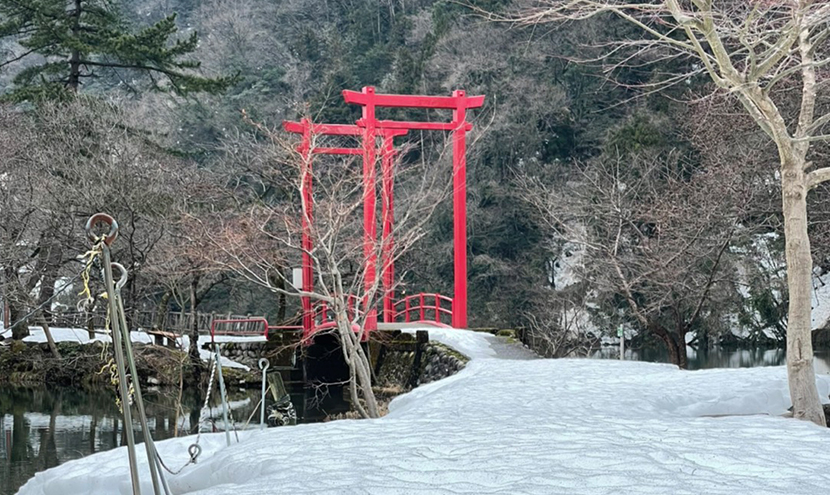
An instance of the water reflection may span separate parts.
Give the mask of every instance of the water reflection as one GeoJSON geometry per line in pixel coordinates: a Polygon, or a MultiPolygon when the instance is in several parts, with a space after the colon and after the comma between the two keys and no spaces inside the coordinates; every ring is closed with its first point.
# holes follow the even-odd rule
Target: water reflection
{"type": "MultiPolygon", "coordinates": [[[[706,350],[697,350],[687,346],[689,369],[728,368],[738,368],[768,366],[778,366],[786,364],[786,351],[780,348],[766,349],[759,348],[751,349],[730,349],[714,348],[706,350]]],[[[632,360],[654,362],[669,362],[668,352],[661,348],[646,348],[642,349],[625,349],[625,360],[632,360]]],[[[823,349],[815,351],[814,367],[817,374],[830,374],[830,350],[823,349]]],[[[605,347],[594,352],[590,357],[602,359],[619,359],[619,349],[615,347],[605,347]]]]}
{"type": "MultiPolygon", "coordinates": [[[[0,390],[0,454],[3,460],[0,464],[0,494],[11,494],[36,472],[55,466],[63,462],[113,448],[121,444],[123,431],[120,427],[119,415],[111,392],[104,390],[93,392],[68,389],[44,389],[8,388],[0,390]]],[[[190,423],[190,417],[176,420],[176,408],[159,396],[148,394],[148,414],[150,418],[150,427],[158,439],[168,438],[176,434],[190,423]]]]}
{"type": "MultiPolygon", "coordinates": [[[[106,389],[89,391],[73,389],[19,388],[0,388],[0,495],[11,495],[36,473],[64,462],[114,448],[123,444],[123,425],[114,402],[114,392],[106,389]]],[[[149,426],[155,439],[160,440],[191,433],[191,425],[197,425],[202,399],[193,393],[182,396],[182,408],[176,407],[178,391],[154,392],[144,393],[149,426]]],[[[327,390],[304,389],[301,385],[289,391],[301,422],[319,421],[329,414],[334,414],[350,409],[344,400],[342,387],[333,387],[327,390]]],[[[244,424],[251,417],[254,424],[258,421],[257,406],[260,392],[253,390],[238,390],[230,392],[229,399],[234,407],[233,416],[238,424],[244,424]]],[[[218,420],[221,416],[221,408],[214,402],[211,415],[218,420]]],[[[137,441],[142,439],[137,422],[134,427],[137,441]]]]}

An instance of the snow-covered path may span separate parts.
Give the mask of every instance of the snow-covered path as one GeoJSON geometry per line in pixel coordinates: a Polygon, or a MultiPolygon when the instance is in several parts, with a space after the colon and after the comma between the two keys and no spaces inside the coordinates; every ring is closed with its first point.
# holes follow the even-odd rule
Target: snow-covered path
{"type": "MultiPolygon", "coordinates": [[[[376,420],[348,420],[244,433],[242,442],[225,449],[223,435],[203,436],[205,451],[199,463],[170,480],[173,493],[228,494],[319,493],[396,494],[470,493],[607,494],[809,494],[825,492],[830,486],[830,429],[776,416],[788,408],[785,368],[725,369],[683,372],[669,365],[597,360],[499,360],[487,337],[468,332],[431,330],[432,335],[474,358],[463,371],[447,379],[423,386],[393,401],[389,416],[376,420]],[[728,414],[754,414],[749,416],[720,416],[728,414]]],[[[71,462],[40,474],[21,489],[21,494],[129,493],[125,450],[119,449],[71,462]]],[[[158,443],[162,457],[175,467],[185,462],[191,437],[158,443]]],[[[819,377],[823,397],[827,397],[829,377],[819,377]]],[[[145,473],[143,492],[152,493],[145,473]]]]}

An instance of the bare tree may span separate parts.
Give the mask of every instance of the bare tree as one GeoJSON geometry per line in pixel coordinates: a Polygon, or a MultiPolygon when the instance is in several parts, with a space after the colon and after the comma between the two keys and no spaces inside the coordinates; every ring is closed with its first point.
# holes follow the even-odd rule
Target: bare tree
{"type": "Polygon", "coordinates": [[[1,107],[0,112],[0,152],[4,157],[0,169],[0,201],[3,213],[0,223],[0,261],[3,267],[3,295],[9,306],[11,319],[13,323],[12,337],[18,340],[28,336],[29,317],[37,317],[44,326],[53,354],[58,355],[51,338],[48,326],[50,302],[59,273],[66,260],[62,254],[61,243],[71,227],[64,214],[52,215],[56,200],[42,191],[52,179],[48,169],[38,165],[33,150],[40,137],[37,126],[33,120],[9,107],[1,107]]]}
{"type": "MultiPolygon", "coordinates": [[[[200,212],[197,205],[191,203],[187,205],[179,205],[187,209],[168,219],[169,227],[167,234],[148,260],[147,278],[151,281],[151,287],[161,287],[162,294],[158,301],[156,312],[157,317],[153,325],[155,330],[165,331],[161,324],[172,299],[183,309],[188,307],[190,312],[189,326],[187,334],[190,342],[188,352],[191,364],[195,372],[194,381],[200,380],[203,365],[198,347],[199,331],[198,307],[213,289],[228,281],[228,273],[222,271],[209,261],[210,257],[207,252],[211,247],[201,223],[191,220],[199,217],[200,212]]],[[[200,201],[207,202],[216,197],[217,190],[208,183],[199,184],[194,176],[194,182],[190,184],[192,194],[198,191],[202,194],[200,201]]]]}
{"type": "MultiPolygon", "coordinates": [[[[11,107],[0,108],[0,152],[5,158],[0,164],[0,198],[4,214],[0,219],[0,252],[4,273],[4,295],[9,302],[12,322],[28,315],[50,323],[50,301],[55,294],[55,284],[63,277],[77,275],[81,268],[73,255],[89,249],[82,228],[85,218],[98,211],[109,211],[120,221],[122,241],[114,256],[130,269],[131,276],[126,295],[128,310],[137,309],[149,280],[141,280],[148,257],[172,228],[176,213],[184,209],[184,205],[197,203],[200,195],[199,174],[194,164],[171,156],[151,143],[151,134],[132,127],[125,114],[112,105],[78,96],[66,102],[42,104],[27,113],[11,107]]],[[[28,322],[21,321],[13,333],[17,339],[26,336],[28,322]]]]}
{"type": "MultiPolygon", "coordinates": [[[[372,367],[363,342],[367,331],[366,324],[368,309],[376,306],[382,292],[379,275],[372,284],[365,284],[367,269],[381,274],[380,260],[384,245],[379,239],[373,257],[377,263],[367,266],[365,262],[362,228],[363,185],[362,166],[354,160],[330,159],[316,156],[313,165],[295,149],[296,145],[279,132],[251,122],[264,140],[242,135],[228,146],[243,164],[236,163],[235,174],[247,168],[249,175],[239,179],[234,198],[245,198],[246,206],[242,214],[218,215],[213,220],[214,229],[209,236],[215,250],[213,262],[275,293],[296,297],[307,297],[326,306],[334,318],[333,332],[339,340],[351,374],[349,382],[352,403],[362,417],[378,417],[380,413],[372,388],[372,367]],[[300,266],[300,257],[304,253],[311,257],[315,273],[313,292],[305,292],[291,284],[287,267],[300,266]],[[309,205],[302,200],[306,174],[313,174],[313,201],[309,205]],[[301,244],[303,218],[309,220],[312,248],[306,251],[301,244]],[[256,150],[252,153],[241,151],[247,148],[256,150]]],[[[395,260],[408,250],[423,236],[423,228],[440,200],[447,195],[449,168],[430,167],[398,161],[396,165],[397,207],[391,252],[395,260]]],[[[312,136],[312,146],[320,146],[317,136],[312,136]]]]}
{"type": "Polygon", "coordinates": [[[826,90],[826,66],[830,59],[829,31],[830,5],[818,0],[770,0],[750,2],[743,0],[660,0],[631,2],[623,0],[545,0],[513,17],[500,19],[528,24],[557,23],[590,19],[604,14],[615,15],[639,28],[644,36],[640,39],[615,40],[604,46],[606,57],[633,50],[617,67],[636,56],[649,54],[652,60],[675,59],[682,69],[650,87],[654,91],[704,73],[720,91],[728,92],[740,101],[746,111],[774,143],[778,151],[786,243],[789,298],[787,345],[789,386],[796,417],[824,425],[824,416],[815,383],[811,337],[811,289],[812,263],[807,226],[807,192],[830,178],[830,168],[817,168],[812,161],[816,143],[826,142],[825,126],[830,122],[830,113],[817,113],[818,96],[826,90]],[[796,110],[788,114],[782,110],[781,99],[797,94],[800,102],[796,110]]]}
{"type": "Polygon", "coordinates": [[[709,314],[717,314],[712,301],[721,300],[732,290],[734,277],[729,249],[738,235],[747,236],[749,230],[740,226],[741,219],[748,215],[752,194],[740,174],[696,171],[679,153],[663,154],[597,159],[583,166],[577,178],[554,190],[535,178],[519,177],[526,199],[538,209],[554,237],[566,241],[581,253],[573,268],[595,294],[592,303],[602,308],[609,325],[632,324],[658,338],[665,346],[673,363],[687,368],[686,337],[709,314]]]}

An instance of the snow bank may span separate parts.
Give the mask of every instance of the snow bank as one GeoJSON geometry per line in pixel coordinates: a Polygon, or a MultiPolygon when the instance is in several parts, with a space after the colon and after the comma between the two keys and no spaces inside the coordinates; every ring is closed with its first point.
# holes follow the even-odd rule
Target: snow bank
{"type": "MultiPolygon", "coordinates": [[[[86,329],[56,327],[50,328],[53,338],[56,342],[76,342],[82,344],[86,344],[96,341],[100,342],[111,343],[110,331],[97,330],[94,338],[90,339],[86,329]]],[[[220,343],[231,342],[265,342],[266,338],[262,336],[216,336],[215,341],[220,343]]],[[[42,343],[47,341],[45,333],[41,327],[30,327],[30,335],[22,340],[26,342],[42,343]]],[[[130,331],[131,342],[142,343],[152,343],[153,337],[142,331],[130,331]]],[[[200,356],[203,361],[208,361],[212,355],[210,351],[203,349],[202,345],[211,341],[210,335],[201,335],[198,342],[200,356]]],[[[246,371],[251,370],[248,366],[221,356],[220,361],[223,367],[242,369],[246,371]]],[[[187,336],[183,336],[177,340],[180,347],[184,350],[189,349],[190,341],[187,336]]]]}
{"type": "Polygon", "coordinates": [[[830,272],[819,276],[813,276],[813,287],[814,285],[811,319],[811,323],[812,329],[818,329],[826,327],[830,321],[830,272]]]}
{"type": "MultiPolygon", "coordinates": [[[[830,484],[830,430],[800,421],[777,417],[789,404],[784,367],[682,371],[671,365],[603,360],[502,360],[489,347],[490,335],[431,330],[432,338],[457,345],[473,359],[464,370],[452,377],[417,388],[392,402],[389,415],[377,420],[347,420],[240,433],[241,442],[225,448],[223,434],[203,435],[203,457],[169,482],[174,493],[254,495],[270,493],[459,494],[526,493],[551,494],[803,494],[823,493],[830,484]]],[[[70,495],[84,493],[130,493],[125,449],[118,449],[74,461],[39,474],[21,489],[20,494],[70,495]]],[[[167,464],[177,467],[187,461],[187,447],[194,437],[159,442],[159,449],[167,464]]],[[[826,395],[829,376],[817,378],[826,395]]],[[[145,469],[143,491],[151,492],[145,469]]]]}
{"type": "Polygon", "coordinates": [[[437,341],[448,346],[471,359],[489,358],[497,356],[495,352],[490,346],[490,340],[491,336],[487,334],[465,330],[429,327],[421,328],[409,328],[401,331],[413,334],[419,330],[424,330],[428,331],[430,340],[437,341]]]}
{"type": "MultiPolygon", "coordinates": [[[[96,330],[95,337],[90,340],[88,331],[86,329],[54,327],[49,329],[55,342],[76,342],[81,344],[85,344],[96,341],[100,342],[111,343],[110,331],[96,330]]],[[[26,342],[42,343],[47,341],[45,333],[41,327],[29,327],[30,335],[22,340],[26,342]]],[[[132,342],[145,343],[150,343],[152,340],[150,336],[143,332],[130,332],[132,342]]]]}

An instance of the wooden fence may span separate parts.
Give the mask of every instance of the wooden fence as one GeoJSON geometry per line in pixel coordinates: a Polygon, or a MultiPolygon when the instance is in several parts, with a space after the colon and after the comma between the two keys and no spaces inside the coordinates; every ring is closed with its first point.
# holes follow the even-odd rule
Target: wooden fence
{"type": "MultiPolygon", "coordinates": [[[[82,328],[103,328],[106,324],[106,311],[95,311],[90,313],[84,312],[53,313],[51,325],[55,327],[82,328]]],[[[179,312],[171,311],[163,315],[159,321],[158,330],[181,334],[190,331],[192,318],[190,312],[179,312]]],[[[157,311],[128,311],[127,315],[131,330],[151,330],[157,325],[157,311]]],[[[211,325],[214,320],[229,320],[262,318],[257,316],[215,313],[197,313],[197,326],[200,334],[206,334],[210,332],[211,325]]]]}

